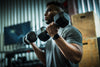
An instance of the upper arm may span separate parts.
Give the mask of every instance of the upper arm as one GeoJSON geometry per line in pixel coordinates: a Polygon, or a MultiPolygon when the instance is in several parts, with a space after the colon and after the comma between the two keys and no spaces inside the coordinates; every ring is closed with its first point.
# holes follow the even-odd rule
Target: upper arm
{"type": "Polygon", "coordinates": [[[69,30],[65,30],[63,34],[64,39],[69,43],[71,43],[79,45],[81,48],[82,46],[82,36],[80,32],[81,31],[76,30],[78,29],[70,28],[69,30]]]}
{"type": "Polygon", "coordinates": [[[82,36],[80,32],[80,31],[75,28],[69,28],[69,29],[64,31],[63,34],[63,36],[62,36],[66,41],[67,42],[70,44],[71,44],[75,47],[80,51],[81,54],[82,52],[82,36]]]}

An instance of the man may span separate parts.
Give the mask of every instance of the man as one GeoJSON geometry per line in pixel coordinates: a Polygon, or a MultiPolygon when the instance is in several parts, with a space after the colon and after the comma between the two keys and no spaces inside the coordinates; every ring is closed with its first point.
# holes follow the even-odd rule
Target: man
{"type": "Polygon", "coordinates": [[[57,27],[54,23],[53,18],[57,13],[64,11],[60,3],[56,2],[51,2],[47,4],[46,13],[45,11],[45,16],[46,24],[48,24],[48,25],[47,29],[46,29],[48,33],[51,37],[52,38],[48,40],[45,47],[45,52],[41,52],[43,51],[37,47],[34,43],[31,43],[32,46],[37,56],[43,63],[44,65],[45,63],[46,67],[78,67],[78,63],[79,63],[82,57],[82,38],[81,34],[76,28],[71,25],[70,24],[70,18],[69,21],[69,25],[65,26],[67,27],[61,28],[57,27]]]}

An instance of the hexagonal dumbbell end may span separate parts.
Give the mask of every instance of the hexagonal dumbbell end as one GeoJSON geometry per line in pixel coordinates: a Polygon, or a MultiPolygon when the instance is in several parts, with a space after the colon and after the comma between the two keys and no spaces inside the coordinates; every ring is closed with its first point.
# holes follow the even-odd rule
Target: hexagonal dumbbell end
{"type": "Polygon", "coordinates": [[[37,36],[34,31],[30,31],[32,32],[28,32],[24,38],[23,39],[23,40],[25,44],[29,44],[36,41],[37,40],[37,36]]]}

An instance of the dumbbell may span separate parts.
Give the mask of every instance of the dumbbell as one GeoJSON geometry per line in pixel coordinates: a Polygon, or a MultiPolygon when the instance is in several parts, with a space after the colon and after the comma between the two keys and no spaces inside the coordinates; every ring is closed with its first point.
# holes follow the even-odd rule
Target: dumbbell
{"type": "Polygon", "coordinates": [[[54,16],[54,23],[58,26],[63,28],[69,24],[70,20],[70,18],[68,14],[64,12],[61,12],[57,14],[54,16]]]}
{"type": "Polygon", "coordinates": [[[37,40],[37,36],[35,32],[33,31],[31,31],[27,33],[23,38],[23,43],[25,44],[29,44],[35,42],[37,40]]]}
{"type": "Polygon", "coordinates": [[[46,31],[46,26],[45,28],[44,26],[40,28],[37,32],[31,31],[26,34],[23,39],[23,41],[25,44],[29,44],[36,41],[38,37],[40,37],[38,38],[42,41],[45,41],[49,39],[50,37],[50,36],[46,34],[48,33],[44,33],[42,32],[46,31]]]}
{"type": "Polygon", "coordinates": [[[50,37],[47,32],[46,30],[46,26],[45,28],[44,26],[40,28],[37,32],[37,36],[40,40],[45,42],[46,41],[50,38],[50,37]]]}
{"type": "MultiPolygon", "coordinates": [[[[24,38],[24,42],[27,44],[34,42],[37,40],[37,36],[41,41],[47,41],[50,37],[47,32],[46,29],[46,27],[41,27],[37,32],[36,34],[34,31],[29,32],[24,38]]],[[[63,28],[68,25],[70,21],[69,22],[70,19],[68,15],[64,12],[61,12],[57,14],[54,16],[54,23],[58,26],[63,28]]]]}
{"type": "MultiPolygon", "coordinates": [[[[70,19],[69,15],[64,12],[61,12],[57,14],[54,16],[54,24],[55,22],[56,26],[61,27],[63,28],[69,24],[70,20],[70,19]]],[[[38,31],[38,36],[41,41],[47,41],[50,37],[47,32],[45,27],[41,28],[43,29],[41,32],[41,29],[39,33],[38,31]]]]}

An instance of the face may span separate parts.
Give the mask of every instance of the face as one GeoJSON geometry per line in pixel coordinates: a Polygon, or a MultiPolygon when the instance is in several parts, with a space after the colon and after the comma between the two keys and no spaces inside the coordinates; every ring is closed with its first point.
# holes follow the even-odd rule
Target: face
{"type": "Polygon", "coordinates": [[[61,8],[54,5],[51,5],[47,6],[45,14],[45,18],[46,24],[50,24],[53,20],[53,18],[57,13],[61,12],[61,8]]]}

